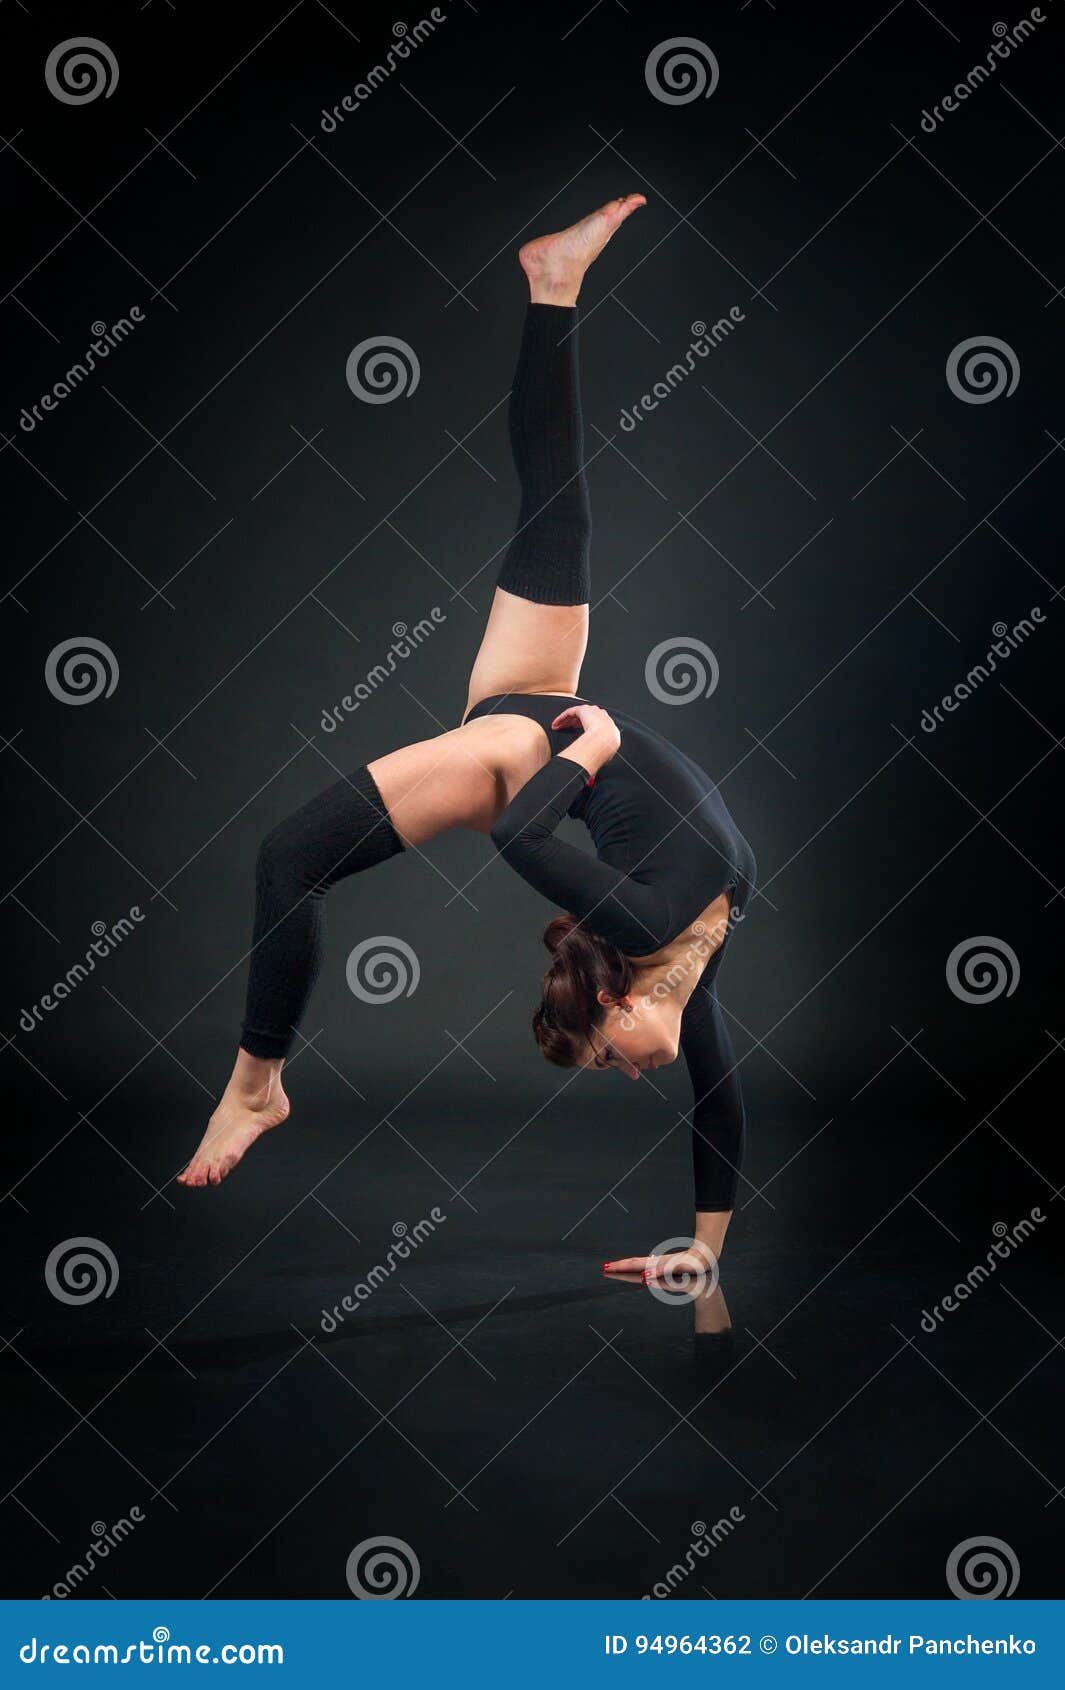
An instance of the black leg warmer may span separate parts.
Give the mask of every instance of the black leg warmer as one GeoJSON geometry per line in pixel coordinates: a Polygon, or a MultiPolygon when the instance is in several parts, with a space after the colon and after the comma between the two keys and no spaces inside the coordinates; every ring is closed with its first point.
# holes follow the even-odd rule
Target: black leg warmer
{"type": "Polygon", "coordinates": [[[579,605],[590,598],[589,545],[591,524],[588,491],[583,468],[583,437],[578,368],[577,308],[529,303],[509,409],[511,442],[522,491],[518,529],[505,555],[498,578],[498,586],[515,595],[542,604],[579,605]]]}
{"type": "Polygon", "coordinates": [[[241,1045],[251,1056],[280,1059],[287,1055],[318,975],[322,956],[324,894],[341,879],[371,867],[405,849],[393,827],[373,778],[365,767],[318,794],[271,831],[262,841],[257,860],[253,945],[241,1045]]]}

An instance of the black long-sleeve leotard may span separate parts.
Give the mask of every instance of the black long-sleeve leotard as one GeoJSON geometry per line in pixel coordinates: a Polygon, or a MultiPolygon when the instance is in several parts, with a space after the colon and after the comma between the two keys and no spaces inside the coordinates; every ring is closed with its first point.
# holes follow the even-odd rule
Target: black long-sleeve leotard
{"type": "MultiPolygon", "coordinates": [[[[569,705],[585,701],[553,695],[511,694],[482,700],[469,715],[518,714],[536,720],[546,731],[553,756],[518,792],[492,829],[492,840],[507,862],[533,887],[633,958],[653,954],[685,930],[719,894],[730,895],[730,920],[725,943],[754,891],[756,865],[750,846],[737,829],[714,783],[701,767],[658,734],[624,713],[609,710],[622,735],[620,749],[592,781],[580,764],[557,754],[575,739],[575,731],[551,729],[551,720],[569,705]],[[595,848],[595,857],[555,837],[566,814],[585,823],[595,848]]],[[[693,1084],[692,1139],[697,1211],[719,1211],[733,1208],[743,1149],[744,1111],[733,1049],[716,991],[716,977],[725,947],[723,943],[708,963],[682,1015],[681,1046],[693,1084]]]]}

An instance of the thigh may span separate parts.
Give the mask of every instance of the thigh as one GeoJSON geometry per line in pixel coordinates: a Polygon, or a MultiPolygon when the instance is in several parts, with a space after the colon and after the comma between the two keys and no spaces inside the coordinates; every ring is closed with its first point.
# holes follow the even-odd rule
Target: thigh
{"type": "Polygon", "coordinates": [[[367,765],[397,832],[407,845],[418,846],[451,827],[489,827],[498,809],[499,772],[492,755],[490,737],[476,732],[480,722],[393,751],[367,765]]]}
{"type": "Polygon", "coordinates": [[[508,692],[576,694],[588,638],[589,614],[587,605],[560,606],[533,603],[497,587],[483,639],[470,676],[466,713],[481,699],[508,692]]]}

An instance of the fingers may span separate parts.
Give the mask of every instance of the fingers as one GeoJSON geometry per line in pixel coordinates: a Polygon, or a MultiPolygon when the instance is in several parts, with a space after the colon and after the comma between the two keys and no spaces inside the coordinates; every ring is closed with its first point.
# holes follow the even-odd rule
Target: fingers
{"type": "Polygon", "coordinates": [[[701,1281],[706,1277],[708,1266],[702,1257],[690,1252],[674,1252],[648,1258],[644,1276],[645,1280],[666,1279],[679,1287],[684,1280],[701,1281]]]}
{"type": "Polygon", "coordinates": [[[603,1264],[603,1271],[610,1273],[643,1273],[651,1259],[645,1256],[621,1259],[603,1264]]]}

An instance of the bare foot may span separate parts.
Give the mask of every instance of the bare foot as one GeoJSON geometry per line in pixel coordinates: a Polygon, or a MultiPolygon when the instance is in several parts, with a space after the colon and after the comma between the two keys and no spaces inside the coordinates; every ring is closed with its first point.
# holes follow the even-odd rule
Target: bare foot
{"type": "Polygon", "coordinates": [[[643,194],[631,194],[606,203],[591,214],[565,230],[537,238],[523,246],[519,252],[519,261],[529,281],[532,302],[566,305],[575,304],[584,273],[623,222],[637,209],[647,203],[643,194]]]}
{"type": "Polygon", "coordinates": [[[218,1185],[230,1173],[253,1143],[266,1131],[282,1123],[289,1115],[290,1103],[282,1088],[279,1073],[273,1073],[265,1084],[249,1085],[232,1078],[210,1119],[201,1143],[186,1169],[177,1176],[177,1182],[188,1188],[218,1185]]]}

